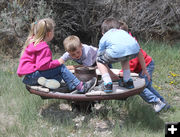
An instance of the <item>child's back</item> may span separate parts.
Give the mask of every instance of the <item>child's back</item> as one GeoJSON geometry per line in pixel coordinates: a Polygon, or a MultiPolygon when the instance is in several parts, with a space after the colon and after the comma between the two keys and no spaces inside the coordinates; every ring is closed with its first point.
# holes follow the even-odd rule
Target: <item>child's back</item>
{"type": "Polygon", "coordinates": [[[146,70],[146,68],[144,60],[141,53],[140,54],[140,49],[139,45],[136,40],[125,31],[124,30],[120,30],[120,24],[118,20],[114,18],[106,18],[108,19],[104,20],[101,26],[102,33],[103,35],[101,39],[100,38],[98,53],[97,61],[97,65],[99,69],[102,74],[102,78],[104,82],[102,86],[105,92],[112,92],[112,83],[113,85],[112,80],[110,76],[109,69],[106,64],[110,63],[121,62],[121,65],[124,72],[123,75],[123,79],[118,80],[120,86],[130,89],[134,88],[133,80],[132,79],[130,75],[129,60],[135,58],[137,55],[139,59],[140,57],[140,62],[142,66],[143,72],[149,76],[146,70]]]}
{"type": "Polygon", "coordinates": [[[106,49],[106,51],[110,56],[114,58],[118,58],[138,53],[140,48],[139,47],[139,46],[135,39],[126,32],[126,31],[118,29],[111,29],[105,33],[101,39],[99,45],[99,52],[104,51],[102,50],[106,49]]]}

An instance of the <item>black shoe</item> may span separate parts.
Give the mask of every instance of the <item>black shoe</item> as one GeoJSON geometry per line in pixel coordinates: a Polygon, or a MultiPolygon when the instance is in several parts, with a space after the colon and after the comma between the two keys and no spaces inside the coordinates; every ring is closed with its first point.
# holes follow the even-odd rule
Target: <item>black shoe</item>
{"type": "Polygon", "coordinates": [[[124,87],[128,89],[130,89],[134,88],[133,80],[131,78],[126,82],[123,81],[123,78],[120,78],[119,82],[118,80],[119,86],[124,87]]]}

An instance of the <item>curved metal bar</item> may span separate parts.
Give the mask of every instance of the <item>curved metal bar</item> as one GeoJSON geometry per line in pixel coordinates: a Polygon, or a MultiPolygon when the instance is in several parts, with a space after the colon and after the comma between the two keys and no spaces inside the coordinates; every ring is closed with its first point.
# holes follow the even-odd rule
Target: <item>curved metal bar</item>
{"type": "Polygon", "coordinates": [[[33,94],[38,95],[42,97],[50,99],[50,98],[57,99],[63,99],[73,101],[92,101],[109,100],[123,100],[129,97],[130,96],[136,95],[143,91],[145,87],[145,83],[144,79],[136,78],[135,83],[134,81],[135,87],[136,88],[131,89],[127,89],[123,90],[126,92],[115,92],[103,94],[95,95],[82,94],[78,94],[64,93],[55,91],[45,92],[36,90],[31,88],[27,86],[26,87],[29,92],[33,94]]]}

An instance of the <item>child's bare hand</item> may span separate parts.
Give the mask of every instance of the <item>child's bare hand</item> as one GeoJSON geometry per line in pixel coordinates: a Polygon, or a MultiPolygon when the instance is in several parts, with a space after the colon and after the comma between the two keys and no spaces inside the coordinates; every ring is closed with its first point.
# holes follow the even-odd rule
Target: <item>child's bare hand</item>
{"type": "Polygon", "coordinates": [[[123,72],[121,71],[117,74],[121,77],[123,77],[123,72]]]}
{"type": "Polygon", "coordinates": [[[66,67],[70,70],[75,70],[75,67],[73,65],[69,66],[71,65],[67,66],[66,67]]]}

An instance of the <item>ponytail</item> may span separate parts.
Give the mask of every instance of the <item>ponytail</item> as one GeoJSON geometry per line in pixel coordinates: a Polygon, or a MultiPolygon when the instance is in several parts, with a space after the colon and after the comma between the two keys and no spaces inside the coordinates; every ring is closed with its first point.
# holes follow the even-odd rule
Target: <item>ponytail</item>
{"type": "Polygon", "coordinates": [[[34,46],[35,46],[41,41],[45,39],[47,32],[47,28],[46,21],[44,20],[40,20],[35,29],[35,34],[33,38],[33,41],[31,42],[34,42],[34,46]]]}
{"type": "Polygon", "coordinates": [[[42,19],[37,22],[33,22],[31,25],[31,28],[28,36],[26,41],[25,42],[24,47],[23,45],[22,51],[20,57],[22,56],[26,48],[30,43],[34,43],[34,47],[35,46],[39,43],[45,39],[47,32],[49,32],[53,30],[55,25],[55,24],[53,20],[49,18],[44,18],[46,19],[42,19]]]}
{"type": "Polygon", "coordinates": [[[22,48],[22,50],[20,56],[20,58],[23,54],[26,48],[29,44],[34,35],[34,31],[35,25],[38,23],[34,22],[31,24],[31,26],[30,31],[26,41],[25,42],[25,43],[22,48]]]}

